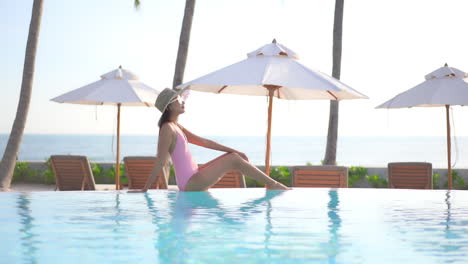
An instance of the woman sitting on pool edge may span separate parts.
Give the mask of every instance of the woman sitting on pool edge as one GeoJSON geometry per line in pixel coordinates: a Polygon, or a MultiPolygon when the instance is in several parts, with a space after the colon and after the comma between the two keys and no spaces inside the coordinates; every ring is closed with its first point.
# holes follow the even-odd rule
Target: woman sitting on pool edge
{"type": "Polygon", "coordinates": [[[265,184],[267,189],[287,190],[287,187],[271,178],[249,162],[247,156],[243,153],[210,140],[203,138],[192,133],[177,123],[179,115],[185,112],[185,103],[181,96],[186,89],[175,90],[166,88],[159,94],[155,104],[156,108],[163,113],[158,123],[159,129],[158,148],[156,157],[155,166],[143,189],[130,191],[128,192],[146,192],[161,173],[169,158],[171,156],[175,171],[177,184],[180,191],[205,191],[216,183],[223,177],[225,173],[233,169],[238,170],[246,176],[265,184]],[[215,150],[227,152],[223,155],[211,161],[204,166],[199,168],[193,159],[188,147],[188,143],[190,143],[215,150]]]}

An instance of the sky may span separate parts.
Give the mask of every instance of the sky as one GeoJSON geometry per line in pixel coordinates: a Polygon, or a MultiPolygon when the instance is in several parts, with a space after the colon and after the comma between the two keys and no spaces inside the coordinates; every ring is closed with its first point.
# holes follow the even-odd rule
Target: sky
{"type": "MultiPolygon", "coordinates": [[[[69,1],[45,0],[41,27],[32,97],[25,133],[42,134],[114,134],[116,127],[116,108],[111,106],[91,106],[54,103],[49,99],[98,80],[100,75],[122,66],[138,75],[141,81],[158,90],[171,86],[172,82],[185,0],[141,0],[141,9],[135,10],[132,0],[69,1]]],[[[466,33],[468,0],[397,0],[391,1],[347,0],[344,7],[341,81],[369,97],[369,99],[340,101],[339,136],[446,136],[445,108],[417,108],[392,110],[374,109],[378,105],[424,81],[424,76],[446,64],[468,72],[468,40],[466,33]]],[[[334,0],[198,0],[196,4],[184,81],[191,80],[246,58],[246,54],[276,39],[299,55],[302,64],[330,75],[332,68],[332,43],[334,0]]],[[[192,92],[186,104],[186,113],[180,117],[180,123],[196,134],[210,136],[252,135],[261,136],[266,134],[268,104],[266,98],[192,92]]],[[[9,134],[15,115],[20,91],[25,49],[33,0],[0,1],[0,31],[2,35],[0,43],[0,133],[9,134]]],[[[326,136],[328,127],[329,101],[297,101],[275,100],[273,112],[273,136],[326,136]]],[[[156,134],[158,130],[156,123],[161,114],[154,108],[142,107],[122,107],[121,134],[156,134]]],[[[457,106],[453,108],[455,131],[456,136],[468,136],[468,108],[457,106]]]]}

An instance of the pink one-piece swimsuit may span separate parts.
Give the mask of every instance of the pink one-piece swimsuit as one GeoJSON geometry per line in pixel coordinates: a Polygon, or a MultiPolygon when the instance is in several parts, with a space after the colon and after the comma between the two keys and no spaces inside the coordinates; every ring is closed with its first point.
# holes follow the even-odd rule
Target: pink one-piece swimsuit
{"type": "Polygon", "coordinates": [[[198,172],[198,166],[193,159],[187,144],[187,139],[184,133],[178,128],[176,131],[177,136],[176,137],[176,142],[175,147],[171,155],[172,160],[175,170],[176,180],[179,190],[184,191],[187,184],[189,180],[194,174],[198,172]]]}

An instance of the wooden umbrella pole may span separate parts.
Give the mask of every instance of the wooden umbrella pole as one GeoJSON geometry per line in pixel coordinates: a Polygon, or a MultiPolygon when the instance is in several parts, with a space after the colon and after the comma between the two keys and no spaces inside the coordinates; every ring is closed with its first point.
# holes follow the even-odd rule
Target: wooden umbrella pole
{"type": "Polygon", "coordinates": [[[448,189],[451,190],[452,188],[452,178],[451,159],[451,143],[450,124],[450,115],[449,110],[450,112],[449,105],[446,105],[446,113],[447,133],[447,144],[448,164],[448,189]]]}
{"type": "Polygon", "coordinates": [[[274,89],[269,89],[269,98],[268,117],[267,137],[266,155],[265,162],[265,174],[269,176],[270,168],[270,163],[271,143],[271,133],[272,117],[273,99],[274,89]]]}
{"type": "Polygon", "coordinates": [[[269,97],[268,118],[267,139],[266,155],[265,162],[265,174],[269,176],[270,168],[270,163],[271,143],[271,134],[272,118],[273,98],[275,90],[279,88],[279,86],[271,85],[265,85],[263,86],[267,88],[269,92],[269,97]]]}
{"type": "Polygon", "coordinates": [[[116,106],[118,107],[117,116],[117,140],[116,167],[115,171],[116,183],[116,190],[120,190],[120,111],[121,105],[120,103],[116,106]]]}

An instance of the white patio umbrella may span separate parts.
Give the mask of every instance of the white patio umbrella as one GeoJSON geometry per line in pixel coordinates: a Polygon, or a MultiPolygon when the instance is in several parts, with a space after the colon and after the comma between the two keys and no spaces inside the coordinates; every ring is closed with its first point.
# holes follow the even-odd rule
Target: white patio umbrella
{"type": "Polygon", "coordinates": [[[101,80],[97,81],[54,98],[51,101],[62,103],[97,105],[117,105],[117,133],[116,178],[116,189],[120,189],[120,110],[121,106],[143,106],[152,107],[159,93],[160,92],[139,81],[137,76],[131,72],[120,67],[101,76],[101,80]]]}
{"type": "Polygon", "coordinates": [[[447,140],[448,170],[448,188],[452,189],[451,156],[450,127],[450,105],[468,105],[468,84],[464,78],[468,77],[468,74],[462,71],[444,64],[446,65],[434,71],[425,76],[426,81],[398,95],[375,108],[399,108],[422,107],[436,107],[445,106],[446,110],[447,140]]]}
{"type": "Polygon", "coordinates": [[[299,63],[297,54],[291,50],[273,40],[273,42],[262,47],[248,54],[248,58],[236,63],[196,79],[178,86],[179,88],[187,86],[196,91],[207,92],[259,96],[269,96],[267,143],[265,166],[265,171],[269,175],[270,161],[270,150],[273,97],[290,100],[305,100],[318,99],[339,100],[346,99],[369,98],[336,79],[318,71],[312,70],[299,63]]]}

